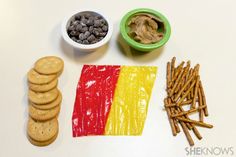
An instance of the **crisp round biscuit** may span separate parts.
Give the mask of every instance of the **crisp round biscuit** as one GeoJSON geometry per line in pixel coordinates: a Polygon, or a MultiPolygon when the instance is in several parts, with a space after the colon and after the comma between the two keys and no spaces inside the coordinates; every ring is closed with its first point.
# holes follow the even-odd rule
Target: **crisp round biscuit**
{"type": "Polygon", "coordinates": [[[57,118],[54,118],[50,120],[42,122],[41,121],[37,121],[29,117],[28,122],[27,131],[27,135],[28,133],[29,137],[35,141],[42,142],[47,141],[51,139],[57,134],[59,127],[57,118]]]}
{"type": "Polygon", "coordinates": [[[57,98],[58,94],[59,93],[57,88],[55,88],[51,90],[50,91],[41,93],[39,92],[35,92],[31,90],[29,90],[28,95],[29,100],[34,103],[37,104],[45,104],[49,103],[53,101],[57,98]]]}
{"type": "Polygon", "coordinates": [[[35,104],[31,102],[30,102],[32,106],[33,106],[38,109],[43,110],[47,110],[55,107],[59,105],[60,105],[60,104],[62,100],[62,95],[60,91],[58,90],[59,93],[57,98],[53,102],[46,104],[35,104]]]}
{"type": "Polygon", "coordinates": [[[62,59],[58,57],[54,56],[48,56],[46,57],[41,58],[37,61],[36,61],[34,69],[39,73],[44,74],[56,74],[60,72],[60,70],[61,72],[64,66],[64,63],[62,59]]]}
{"type": "Polygon", "coordinates": [[[58,131],[55,136],[52,138],[46,141],[42,141],[44,142],[40,141],[42,142],[36,141],[30,137],[28,135],[28,141],[29,139],[30,143],[36,146],[43,147],[43,146],[47,146],[54,142],[56,139],[58,135],[58,131]]]}
{"type": "Polygon", "coordinates": [[[33,84],[29,82],[29,84],[28,84],[30,89],[36,92],[46,92],[56,87],[58,83],[58,79],[56,79],[46,84],[40,84],[42,85],[37,84],[33,84]]]}
{"type": "Polygon", "coordinates": [[[51,119],[55,117],[59,114],[60,110],[60,105],[57,106],[51,109],[45,110],[41,110],[34,107],[33,105],[29,104],[29,108],[28,106],[29,111],[29,115],[34,119],[40,121],[45,121],[51,119]]]}
{"type": "Polygon", "coordinates": [[[32,69],[28,72],[27,77],[29,82],[35,84],[46,84],[56,79],[57,75],[56,74],[48,75],[44,75],[40,74],[33,69],[32,69]]]}

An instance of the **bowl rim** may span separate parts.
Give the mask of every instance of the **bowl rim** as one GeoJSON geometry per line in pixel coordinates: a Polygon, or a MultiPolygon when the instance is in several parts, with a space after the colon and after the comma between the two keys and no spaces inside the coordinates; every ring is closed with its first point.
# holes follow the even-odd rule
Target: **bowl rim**
{"type": "Polygon", "coordinates": [[[84,10],[75,11],[71,13],[67,16],[64,19],[61,26],[61,30],[63,39],[70,45],[74,47],[74,48],[81,49],[95,49],[100,47],[104,45],[111,39],[113,31],[113,24],[110,18],[106,16],[105,15],[103,12],[93,9],[82,9],[84,10]],[[73,17],[77,14],[83,12],[92,12],[97,14],[101,16],[107,21],[108,25],[108,31],[105,37],[100,41],[94,44],[90,44],[86,45],[87,44],[81,44],[74,41],[70,38],[67,32],[67,27],[68,23],[71,19],[73,17]]]}
{"type": "Polygon", "coordinates": [[[169,22],[165,16],[157,11],[152,9],[146,8],[139,8],[130,11],[124,15],[121,21],[120,26],[120,31],[122,36],[127,43],[131,46],[137,49],[145,51],[150,51],[154,49],[158,48],[162,46],[169,40],[171,32],[171,27],[169,22]],[[139,13],[148,13],[158,17],[162,20],[163,20],[166,32],[165,33],[163,39],[162,38],[159,42],[152,44],[143,44],[136,41],[131,38],[126,31],[126,24],[128,19],[132,16],[139,13]]]}

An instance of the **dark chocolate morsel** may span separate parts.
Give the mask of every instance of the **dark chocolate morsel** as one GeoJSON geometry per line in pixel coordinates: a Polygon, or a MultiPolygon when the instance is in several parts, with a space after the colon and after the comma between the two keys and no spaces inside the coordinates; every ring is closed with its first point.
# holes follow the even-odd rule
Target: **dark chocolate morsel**
{"type": "Polygon", "coordinates": [[[89,44],[88,40],[83,40],[83,44],[89,44]]]}
{"type": "Polygon", "coordinates": [[[86,39],[90,42],[93,42],[91,41],[95,40],[95,36],[93,34],[91,35],[86,39]]]}
{"type": "Polygon", "coordinates": [[[84,27],[80,24],[79,23],[76,27],[76,31],[82,31],[80,30],[84,27]]]}
{"type": "Polygon", "coordinates": [[[102,28],[103,31],[107,32],[108,30],[108,26],[104,25],[102,28]]]}

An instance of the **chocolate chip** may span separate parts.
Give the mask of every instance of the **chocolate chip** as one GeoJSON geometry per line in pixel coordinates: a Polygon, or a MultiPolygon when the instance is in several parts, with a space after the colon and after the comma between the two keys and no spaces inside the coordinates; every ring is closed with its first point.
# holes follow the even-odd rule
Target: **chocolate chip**
{"type": "Polygon", "coordinates": [[[71,31],[70,34],[71,36],[75,36],[76,35],[76,31],[71,31]]]}
{"type": "Polygon", "coordinates": [[[87,30],[84,34],[84,38],[87,39],[90,35],[91,33],[88,31],[87,30]]]}
{"type": "Polygon", "coordinates": [[[79,24],[80,23],[77,19],[76,21],[73,21],[72,24],[73,25],[75,26],[79,24]]]}
{"type": "Polygon", "coordinates": [[[97,30],[93,30],[93,34],[96,36],[99,36],[99,32],[97,30]]]}
{"type": "Polygon", "coordinates": [[[91,17],[91,14],[87,13],[85,13],[84,16],[87,20],[88,19],[91,17]]]}
{"type": "Polygon", "coordinates": [[[101,24],[100,20],[95,20],[94,23],[94,27],[100,27],[101,25],[101,24]]]}
{"type": "Polygon", "coordinates": [[[105,25],[106,24],[106,20],[104,19],[100,19],[100,23],[103,25],[105,25]]]}
{"type": "Polygon", "coordinates": [[[76,16],[75,14],[75,20],[80,20],[81,19],[81,15],[77,14],[76,16]]]}
{"type": "Polygon", "coordinates": [[[80,33],[79,35],[79,39],[82,40],[86,39],[85,38],[83,33],[80,33]]]}
{"type": "Polygon", "coordinates": [[[86,26],[84,27],[79,31],[83,33],[87,31],[88,31],[88,27],[86,26]]]}
{"type": "Polygon", "coordinates": [[[88,40],[83,40],[83,44],[89,44],[88,40]]]}
{"type": "Polygon", "coordinates": [[[71,39],[76,42],[77,42],[77,39],[75,37],[71,37],[71,39]]]}
{"type": "Polygon", "coordinates": [[[107,32],[108,30],[108,26],[104,25],[102,28],[103,31],[107,32]]]}
{"type": "Polygon", "coordinates": [[[84,42],[81,40],[77,40],[77,44],[78,43],[82,44],[84,42]]]}
{"type": "Polygon", "coordinates": [[[74,27],[76,26],[72,25],[68,27],[68,31],[72,31],[76,28],[74,27]]]}
{"type": "Polygon", "coordinates": [[[87,22],[87,26],[90,26],[94,25],[94,21],[91,17],[87,22]]]}
{"type": "Polygon", "coordinates": [[[94,28],[94,31],[98,31],[99,33],[103,32],[102,28],[98,27],[99,28],[94,28]]]}
{"type": "Polygon", "coordinates": [[[76,27],[76,31],[81,31],[83,27],[81,24],[78,24],[76,27]]]}
{"type": "Polygon", "coordinates": [[[107,33],[106,32],[102,32],[100,33],[99,34],[100,37],[105,37],[107,33]]]}
{"type": "Polygon", "coordinates": [[[93,42],[91,41],[95,40],[95,36],[93,34],[91,35],[86,39],[90,42],[93,42]]]}
{"type": "Polygon", "coordinates": [[[89,27],[89,32],[92,33],[94,29],[94,27],[92,26],[89,27]]]}
{"type": "Polygon", "coordinates": [[[98,19],[96,20],[101,19],[102,19],[102,16],[98,15],[94,17],[96,18],[94,19],[98,19]]]}
{"type": "Polygon", "coordinates": [[[88,20],[84,18],[82,18],[80,24],[83,26],[87,26],[88,20]]]}
{"type": "Polygon", "coordinates": [[[98,39],[96,39],[92,41],[89,43],[94,44],[98,42],[98,39]]]}

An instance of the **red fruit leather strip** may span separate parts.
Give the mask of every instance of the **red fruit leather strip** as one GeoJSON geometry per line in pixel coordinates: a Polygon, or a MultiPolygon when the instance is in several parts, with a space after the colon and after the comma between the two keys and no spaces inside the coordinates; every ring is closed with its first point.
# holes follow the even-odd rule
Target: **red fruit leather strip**
{"type": "Polygon", "coordinates": [[[73,113],[72,117],[72,121],[73,137],[81,136],[94,135],[104,135],[105,127],[108,116],[112,102],[113,97],[120,70],[120,66],[108,66],[84,65],[81,74],[79,82],[77,87],[76,96],[75,100],[73,113]]]}

